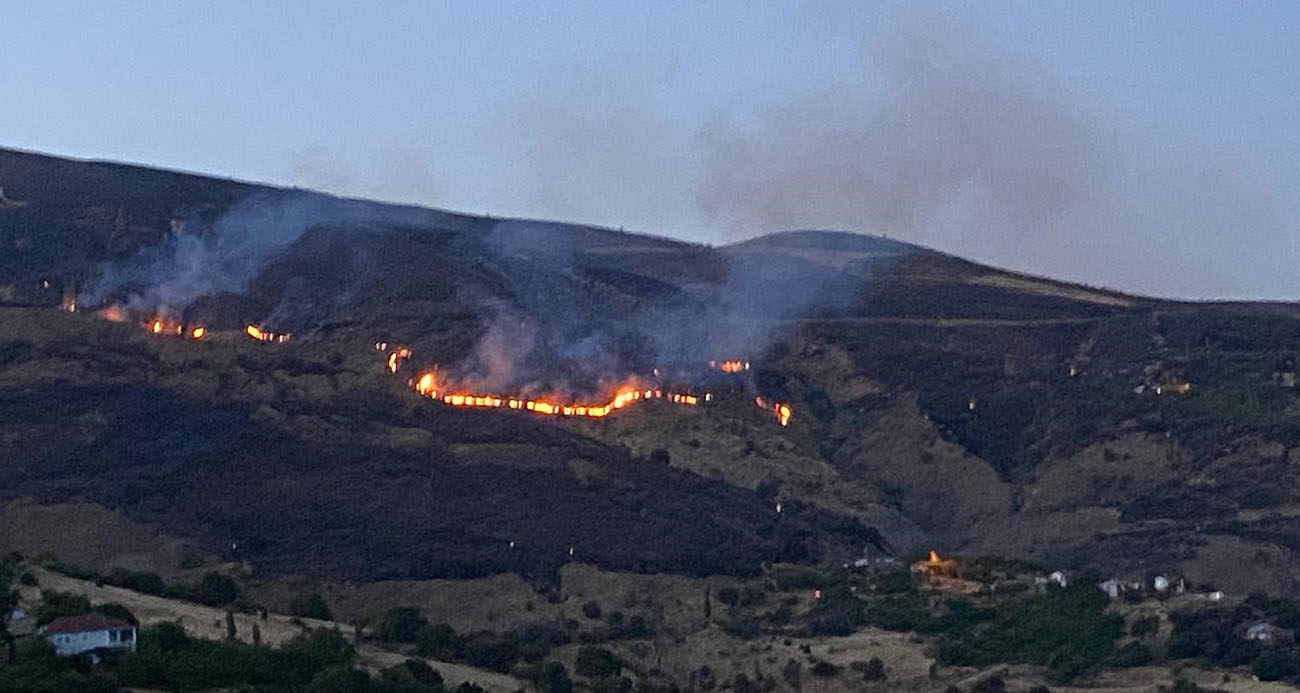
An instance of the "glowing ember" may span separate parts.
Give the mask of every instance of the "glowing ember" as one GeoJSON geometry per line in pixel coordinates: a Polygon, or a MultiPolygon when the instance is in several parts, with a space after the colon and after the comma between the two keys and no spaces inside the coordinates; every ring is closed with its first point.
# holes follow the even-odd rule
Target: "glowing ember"
{"type": "Polygon", "coordinates": [[[663,399],[676,404],[687,406],[698,406],[702,398],[696,395],[650,390],[635,389],[630,385],[618,389],[609,401],[596,403],[564,403],[546,399],[531,399],[519,397],[459,392],[439,392],[436,374],[425,372],[412,382],[412,387],[419,394],[442,402],[451,406],[481,408],[505,408],[545,415],[573,417],[602,418],[635,402],[653,399],[663,399]]]}
{"type": "Polygon", "coordinates": [[[287,333],[273,333],[266,331],[255,325],[250,324],[245,327],[245,333],[251,338],[258,341],[268,343],[284,343],[290,340],[290,335],[287,333]]]}
{"type": "Polygon", "coordinates": [[[405,348],[399,348],[389,353],[387,360],[387,367],[390,373],[396,373],[400,367],[402,360],[410,357],[411,353],[409,349],[405,348]]]}
{"type": "Polygon", "coordinates": [[[771,411],[775,416],[779,424],[783,427],[788,426],[792,418],[792,408],[787,403],[780,403],[770,404],[761,397],[756,397],[755,400],[756,405],[765,410],[771,411]]]}
{"type": "Polygon", "coordinates": [[[200,341],[204,339],[207,333],[207,329],[202,326],[191,327],[189,334],[190,338],[196,341],[200,341]]]}
{"type": "Polygon", "coordinates": [[[117,305],[110,305],[96,312],[96,315],[102,319],[112,322],[126,322],[127,316],[121,307],[117,305]]]}
{"type": "Polygon", "coordinates": [[[710,368],[720,370],[726,373],[737,373],[751,369],[749,361],[733,360],[725,360],[720,362],[716,361],[709,361],[710,368]]]}

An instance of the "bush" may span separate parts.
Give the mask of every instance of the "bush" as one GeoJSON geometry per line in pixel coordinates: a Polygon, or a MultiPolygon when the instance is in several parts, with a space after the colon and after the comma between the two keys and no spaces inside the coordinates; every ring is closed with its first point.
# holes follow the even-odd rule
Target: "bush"
{"type": "Polygon", "coordinates": [[[737,609],[731,609],[722,625],[723,631],[732,636],[744,640],[750,640],[758,637],[761,633],[761,628],[758,620],[746,613],[737,609]]]}
{"type": "Polygon", "coordinates": [[[459,641],[453,629],[448,624],[439,624],[435,625],[426,625],[420,628],[415,639],[416,653],[423,657],[431,657],[439,659],[447,659],[454,656],[459,646],[459,641]]]}
{"type": "Polygon", "coordinates": [[[575,662],[575,671],[578,675],[593,679],[602,679],[616,676],[622,671],[622,662],[611,652],[602,648],[584,646],[579,649],[575,662]]]}
{"type": "Polygon", "coordinates": [[[45,625],[59,617],[85,614],[91,612],[92,607],[88,599],[84,596],[46,590],[42,592],[42,602],[35,614],[37,625],[45,625]]]}
{"type": "Polygon", "coordinates": [[[810,666],[810,671],[813,675],[824,678],[828,678],[838,676],[841,671],[840,667],[824,660],[818,660],[810,666]]]}
{"type": "Polygon", "coordinates": [[[1281,652],[1273,650],[1263,650],[1255,661],[1252,668],[1252,673],[1262,681],[1277,681],[1300,675],[1300,664],[1296,659],[1281,652]]]}
{"type": "Polygon", "coordinates": [[[207,573],[203,577],[201,582],[194,594],[195,600],[206,605],[218,607],[228,606],[238,599],[238,588],[233,579],[228,576],[218,573],[207,573]]]}
{"type": "Polygon", "coordinates": [[[839,586],[825,591],[810,614],[808,624],[809,631],[815,635],[846,636],[867,622],[866,608],[847,586],[839,586]]]}
{"type": "Polygon", "coordinates": [[[1150,616],[1137,619],[1131,624],[1129,631],[1131,636],[1138,638],[1143,638],[1158,632],[1160,620],[1158,616],[1150,616]]]}
{"type": "Polygon", "coordinates": [[[38,584],[37,579],[29,572],[24,572],[20,577],[20,584],[24,586],[37,586],[38,584]]]}
{"type": "Polygon", "coordinates": [[[113,573],[106,581],[110,584],[142,593],[154,595],[163,595],[167,589],[165,582],[158,574],[150,572],[141,572],[118,570],[113,573]]]}
{"type": "Polygon", "coordinates": [[[292,616],[322,620],[332,620],[332,615],[323,597],[317,592],[297,594],[289,604],[289,612],[292,616]]]}
{"type": "Polygon", "coordinates": [[[396,607],[385,612],[375,632],[377,638],[383,641],[401,643],[414,643],[422,628],[428,625],[427,621],[415,607],[396,607]]]}
{"type": "Polygon", "coordinates": [[[106,603],[94,608],[96,611],[109,618],[112,618],[127,622],[135,626],[139,626],[139,621],[130,610],[120,604],[112,603],[106,603]]]}
{"type": "Polygon", "coordinates": [[[1120,668],[1128,668],[1148,665],[1154,658],[1148,646],[1138,642],[1131,642],[1115,652],[1108,661],[1109,666],[1120,668]]]}
{"type": "Polygon", "coordinates": [[[939,658],[943,663],[979,666],[1004,662],[1028,663],[1049,666],[1054,680],[1069,681],[1105,661],[1114,649],[1114,642],[1122,632],[1122,620],[1105,612],[1108,600],[1105,594],[1096,588],[1091,580],[1083,579],[1067,588],[1051,590],[1046,594],[1021,600],[989,623],[966,634],[945,636],[939,649],[939,658]]]}
{"type": "Polygon", "coordinates": [[[863,669],[863,678],[867,681],[877,681],[884,680],[886,677],[883,661],[877,657],[873,657],[865,663],[866,665],[863,669]]]}
{"type": "Polygon", "coordinates": [[[549,662],[541,668],[534,682],[538,689],[539,693],[571,693],[574,685],[562,663],[556,662],[549,662]]]}
{"type": "Polygon", "coordinates": [[[971,689],[971,693],[1005,693],[1006,687],[1004,680],[1000,676],[994,675],[977,682],[971,689]]]}
{"type": "Polygon", "coordinates": [[[582,612],[584,616],[590,619],[599,619],[602,614],[602,610],[599,604],[595,601],[589,601],[582,606],[582,612]]]}

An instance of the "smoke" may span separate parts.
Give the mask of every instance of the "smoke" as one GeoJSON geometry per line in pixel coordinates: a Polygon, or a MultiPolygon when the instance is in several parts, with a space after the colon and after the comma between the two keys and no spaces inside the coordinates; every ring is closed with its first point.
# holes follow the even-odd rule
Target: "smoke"
{"type": "Polygon", "coordinates": [[[1299,291],[1293,182],[1276,173],[1275,150],[1236,151],[1179,123],[1154,122],[1160,111],[1141,112],[1104,98],[1105,89],[1066,80],[1044,60],[986,32],[974,16],[910,6],[885,12],[853,3],[847,8],[817,8],[829,21],[791,20],[791,33],[813,31],[800,41],[837,43],[844,37],[860,47],[857,72],[829,83],[810,73],[801,92],[776,92],[765,105],[741,108],[724,101],[693,116],[667,97],[675,89],[672,59],[594,61],[525,96],[501,103],[483,144],[508,152],[494,196],[508,213],[578,220],[691,239],[739,239],[782,230],[816,228],[880,234],[1011,269],[1157,295],[1184,297],[1285,297],[1299,291]]]}
{"type": "Polygon", "coordinates": [[[1245,167],[1194,143],[1161,144],[1155,136],[1124,135],[1117,117],[1080,96],[1036,59],[998,47],[966,21],[929,11],[900,16],[865,49],[866,69],[863,81],[784,101],[761,112],[751,128],[718,121],[701,130],[698,139],[705,170],[695,198],[703,218],[737,237],[790,228],[834,228],[884,234],[1007,267],[1134,290],[1175,295],[1277,294],[1279,277],[1297,289],[1283,262],[1268,252],[1291,246],[1260,185],[1243,172],[1245,167]]]}
{"type": "Polygon", "coordinates": [[[294,154],[288,173],[288,179],[297,185],[311,189],[346,196],[379,199],[411,204],[434,205],[440,202],[439,188],[429,156],[412,147],[389,148],[380,153],[368,176],[321,147],[312,147],[294,154]]]}
{"type": "MultiPolygon", "coordinates": [[[[269,260],[290,246],[312,227],[330,224],[343,224],[366,228],[367,224],[382,223],[410,224],[427,223],[439,214],[425,210],[356,202],[310,193],[256,193],[239,202],[209,225],[197,218],[186,219],[181,230],[159,245],[146,247],[129,257],[104,266],[97,281],[82,299],[92,304],[125,296],[125,306],[133,312],[148,315],[158,314],[179,317],[198,297],[244,292],[269,260]]],[[[300,296],[289,288],[283,295],[286,304],[276,311],[302,313],[301,303],[315,300],[315,295],[300,296]]]]}

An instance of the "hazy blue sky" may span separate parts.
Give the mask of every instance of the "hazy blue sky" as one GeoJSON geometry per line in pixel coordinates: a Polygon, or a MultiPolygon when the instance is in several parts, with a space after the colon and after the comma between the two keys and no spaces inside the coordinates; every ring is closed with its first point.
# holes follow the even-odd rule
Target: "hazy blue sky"
{"type": "Polygon", "coordinates": [[[889,234],[1005,266],[1139,291],[1176,296],[1300,297],[1300,2],[1117,2],[941,3],[918,9],[906,4],[853,2],[565,2],[0,2],[0,144],[82,157],[109,158],[469,211],[589,222],[708,242],[723,242],[782,228],[830,227],[889,234]]]}

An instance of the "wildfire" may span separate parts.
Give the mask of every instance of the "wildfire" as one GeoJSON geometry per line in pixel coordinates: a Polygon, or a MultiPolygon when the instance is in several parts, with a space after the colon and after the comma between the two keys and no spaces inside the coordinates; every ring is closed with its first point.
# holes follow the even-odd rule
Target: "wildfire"
{"type": "MultiPolygon", "coordinates": [[[[151,333],[158,335],[179,336],[184,335],[195,341],[202,341],[207,335],[208,331],[206,327],[201,325],[194,325],[186,326],[180,322],[159,316],[146,322],[145,326],[151,333]]],[[[107,319],[116,321],[115,318],[122,317],[119,308],[111,307],[100,311],[100,315],[107,319]]]]}
{"type": "Polygon", "coordinates": [[[101,309],[96,312],[96,315],[102,319],[112,322],[118,323],[127,321],[127,316],[120,306],[114,304],[101,309]]]}
{"type": "Polygon", "coordinates": [[[258,325],[250,324],[245,327],[245,333],[251,338],[257,341],[268,343],[284,343],[290,340],[290,334],[286,333],[274,333],[263,330],[258,325]]]}
{"type": "Polygon", "coordinates": [[[642,389],[627,385],[618,389],[609,401],[595,403],[561,402],[550,399],[539,399],[460,392],[443,392],[439,390],[437,376],[432,372],[423,372],[412,384],[414,390],[419,394],[455,407],[505,408],[545,415],[597,418],[605,417],[636,402],[660,399],[684,406],[698,406],[701,401],[708,401],[711,397],[680,393],[666,392],[661,389],[642,389]]]}
{"type": "Polygon", "coordinates": [[[749,361],[733,360],[725,360],[720,362],[712,360],[708,362],[710,367],[726,373],[737,373],[751,369],[749,361]]]}
{"type": "Polygon", "coordinates": [[[389,353],[386,364],[390,373],[396,373],[399,369],[402,361],[410,357],[411,351],[406,348],[398,348],[389,353]]]}
{"type": "Polygon", "coordinates": [[[779,424],[783,427],[788,426],[792,418],[792,408],[787,403],[780,403],[770,404],[761,397],[756,397],[755,402],[758,407],[765,410],[771,411],[776,418],[779,424]]]}
{"type": "MultiPolygon", "coordinates": [[[[609,400],[601,402],[566,402],[557,397],[529,398],[518,396],[469,392],[440,381],[436,371],[426,370],[408,382],[411,388],[420,395],[456,407],[488,408],[507,409],[545,415],[594,418],[603,418],[640,401],[663,400],[677,405],[694,407],[714,401],[712,393],[696,394],[666,390],[630,380],[617,387],[609,400]]],[[[789,404],[781,403],[770,405],[758,398],[759,406],[772,412],[782,426],[788,426],[792,415],[789,404]]],[[[399,348],[388,353],[388,368],[390,372],[396,372],[402,360],[410,357],[411,353],[407,348],[399,348]]],[[[387,350],[389,344],[376,341],[375,348],[381,351],[387,350]]]]}

